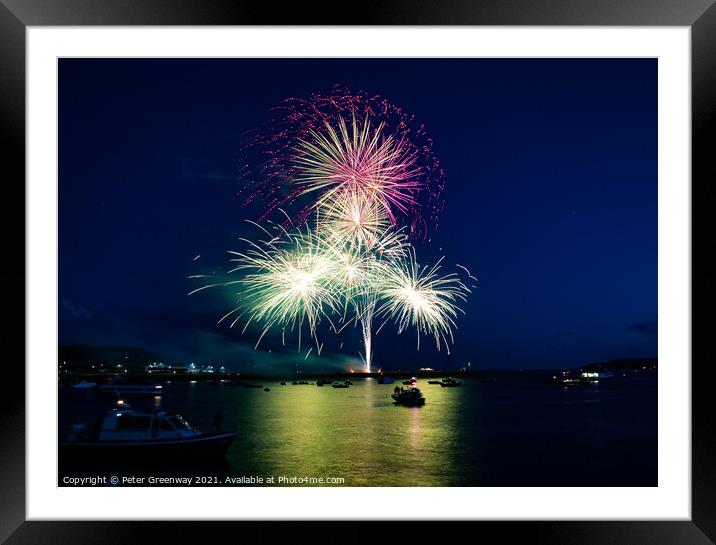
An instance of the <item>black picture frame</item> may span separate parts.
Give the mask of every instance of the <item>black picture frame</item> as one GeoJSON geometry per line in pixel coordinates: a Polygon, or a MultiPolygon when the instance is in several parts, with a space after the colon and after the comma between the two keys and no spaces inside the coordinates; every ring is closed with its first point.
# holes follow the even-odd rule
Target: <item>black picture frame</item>
{"type": "MultiPolygon", "coordinates": [[[[597,3],[584,0],[528,0],[425,2],[390,0],[362,6],[349,16],[306,3],[276,6],[270,3],[217,0],[210,3],[202,0],[0,0],[0,107],[4,174],[2,226],[3,254],[8,261],[2,268],[6,315],[11,317],[2,328],[6,348],[14,349],[4,356],[4,390],[0,414],[0,540],[11,545],[30,543],[83,544],[141,542],[193,542],[206,539],[208,523],[233,536],[265,534],[275,541],[306,532],[316,538],[315,529],[302,522],[42,522],[25,520],[25,374],[18,362],[24,361],[25,307],[25,278],[24,257],[25,149],[25,31],[28,26],[65,25],[261,25],[265,24],[482,25],[688,26],[692,37],[692,347],[692,517],[690,521],[555,522],[551,521],[451,523],[479,536],[499,534],[501,542],[525,542],[560,544],[706,544],[716,542],[716,455],[711,396],[714,375],[709,357],[710,315],[716,301],[716,264],[709,229],[716,196],[716,170],[710,138],[716,117],[716,7],[713,0],[605,0],[597,3]]],[[[390,536],[394,531],[383,522],[343,522],[327,536],[349,536],[352,542],[371,540],[380,535],[390,536]]],[[[423,523],[411,523],[413,529],[422,535],[423,523]]]]}

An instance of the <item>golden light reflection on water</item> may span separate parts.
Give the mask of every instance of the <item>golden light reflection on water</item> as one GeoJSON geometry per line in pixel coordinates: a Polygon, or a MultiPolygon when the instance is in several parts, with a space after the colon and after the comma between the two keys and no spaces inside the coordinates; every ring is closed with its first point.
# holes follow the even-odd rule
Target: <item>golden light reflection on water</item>
{"type": "Polygon", "coordinates": [[[421,408],[417,407],[411,407],[410,410],[411,415],[410,419],[411,423],[410,428],[410,435],[411,445],[414,450],[420,448],[419,441],[422,436],[420,428],[420,412],[421,408]]]}
{"type": "MultiPolygon", "coordinates": [[[[226,455],[230,468],[238,474],[270,476],[344,477],[346,486],[449,486],[459,480],[457,427],[465,409],[463,402],[465,388],[443,388],[420,381],[418,385],[426,399],[424,407],[394,406],[391,396],[395,385],[379,384],[375,379],[356,379],[351,387],[338,389],[328,385],[281,385],[277,382],[263,382],[270,390],[200,384],[184,385],[182,413],[194,416],[194,425],[210,429],[211,418],[218,411],[222,413],[224,429],[237,430],[238,437],[226,455]]],[[[154,398],[155,409],[167,404],[168,399],[154,398]]]]}
{"type": "Polygon", "coordinates": [[[227,454],[230,463],[246,474],[301,476],[344,477],[348,486],[445,486],[454,481],[451,466],[455,457],[454,427],[459,414],[462,394],[461,389],[420,384],[427,401],[425,406],[418,408],[395,406],[390,398],[394,385],[381,385],[371,379],[354,381],[354,385],[346,389],[337,389],[330,386],[269,384],[272,392],[264,392],[260,389],[222,388],[219,393],[231,397],[230,413],[225,413],[227,427],[235,425],[239,433],[237,441],[227,454]]]}

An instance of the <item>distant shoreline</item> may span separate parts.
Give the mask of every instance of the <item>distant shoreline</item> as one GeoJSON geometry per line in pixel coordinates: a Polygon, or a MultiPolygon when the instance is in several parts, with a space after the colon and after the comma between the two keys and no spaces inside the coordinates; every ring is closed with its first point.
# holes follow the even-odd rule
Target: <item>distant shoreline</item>
{"type": "MultiPolygon", "coordinates": [[[[553,373],[562,369],[516,369],[494,370],[472,370],[468,371],[452,370],[432,370],[428,371],[400,370],[381,372],[358,372],[352,371],[323,373],[319,372],[302,372],[290,374],[270,373],[245,373],[231,372],[219,373],[185,372],[179,373],[155,371],[150,373],[141,369],[128,369],[126,373],[106,372],[98,372],[82,370],[69,371],[59,378],[61,382],[72,382],[78,380],[105,382],[111,377],[116,376],[126,377],[127,381],[156,382],[188,382],[192,381],[203,382],[213,382],[224,381],[235,382],[259,380],[287,380],[285,381],[316,379],[377,378],[383,376],[395,379],[413,377],[424,379],[451,377],[476,377],[481,378],[497,376],[505,374],[523,373],[527,375],[536,374],[548,374],[553,373]]],[[[632,370],[636,371],[653,370],[657,368],[656,364],[639,366],[633,365],[622,367],[603,367],[612,370],[632,370]]],[[[598,364],[591,364],[577,369],[589,369],[598,364]]]]}

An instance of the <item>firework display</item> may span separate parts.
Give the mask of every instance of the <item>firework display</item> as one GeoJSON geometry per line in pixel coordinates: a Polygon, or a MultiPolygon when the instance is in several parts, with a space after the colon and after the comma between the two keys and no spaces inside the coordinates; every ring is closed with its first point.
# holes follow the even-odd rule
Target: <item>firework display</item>
{"type": "Polygon", "coordinates": [[[300,348],[302,332],[306,328],[319,354],[322,346],[318,338],[318,325],[324,321],[334,334],[340,334],[350,325],[360,325],[363,341],[362,361],[370,372],[373,358],[373,330],[376,320],[380,320],[379,330],[393,323],[399,334],[414,326],[420,348],[420,335],[433,336],[438,350],[450,347],[461,304],[470,290],[455,273],[440,275],[442,258],[433,266],[419,266],[411,239],[425,233],[427,221],[436,225],[444,176],[423,129],[413,130],[414,120],[381,98],[353,95],[337,88],[329,97],[314,95],[306,101],[289,100],[277,128],[259,142],[272,146],[269,160],[258,160],[259,168],[247,169],[249,194],[246,201],[266,203],[260,221],[265,240],[242,239],[248,248],[242,252],[230,251],[235,280],[204,286],[194,291],[217,285],[232,286],[238,290],[237,306],[218,321],[231,320],[230,326],[243,322],[243,332],[252,323],[262,324],[257,346],[269,330],[297,332],[300,348]],[[267,220],[267,216],[277,208],[285,214],[283,224],[267,220]]]}
{"type": "MultiPolygon", "coordinates": [[[[245,308],[249,316],[244,329],[254,320],[265,324],[264,334],[274,325],[297,330],[300,335],[304,321],[308,324],[309,331],[315,339],[316,325],[336,309],[338,301],[333,289],[334,279],[338,270],[338,263],[325,241],[308,229],[293,233],[285,232],[285,237],[257,243],[243,239],[250,247],[245,253],[231,252],[235,266],[229,273],[246,272],[235,284],[241,288],[242,304],[234,310],[245,308]]],[[[240,318],[241,314],[234,319],[234,323],[240,318]]]]}
{"type": "MultiPolygon", "coordinates": [[[[327,176],[349,171],[352,167],[332,160],[340,157],[361,159],[359,171],[366,172],[376,168],[389,185],[387,189],[401,206],[386,212],[401,226],[406,227],[408,237],[424,240],[430,231],[437,228],[442,209],[445,174],[424,126],[415,117],[383,97],[362,92],[354,92],[337,85],[328,93],[316,92],[305,98],[291,97],[272,110],[273,117],[262,126],[244,134],[239,173],[245,184],[238,195],[245,206],[259,208],[259,221],[265,220],[280,209],[289,213],[297,225],[307,221],[315,204],[315,188],[325,186],[327,176]],[[307,146],[313,146],[332,157],[329,163],[318,165],[306,156],[307,146]],[[368,157],[364,154],[373,146],[380,151],[380,157],[368,157]],[[387,173],[396,175],[395,179],[385,179],[387,173]]],[[[329,186],[334,186],[341,181],[333,179],[329,186]]]]}
{"type": "Polygon", "coordinates": [[[438,348],[442,344],[449,348],[448,339],[453,340],[452,330],[456,325],[455,321],[460,311],[458,304],[466,299],[466,294],[469,290],[456,274],[438,275],[442,259],[432,267],[418,265],[414,252],[410,252],[407,260],[399,267],[384,267],[378,291],[382,304],[377,314],[395,320],[399,334],[411,326],[415,327],[418,333],[418,347],[421,333],[434,336],[438,348]]]}
{"type": "Polygon", "coordinates": [[[338,119],[338,131],[326,120],[323,133],[310,129],[310,140],[302,140],[295,154],[294,162],[296,173],[293,183],[301,188],[302,194],[319,193],[315,206],[333,206],[348,196],[351,206],[357,202],[349,197],[358,197],[360,203],[379,208],[374,212],[386,215],[392,224],[398,222],[394,211],[406,214],[414,203],[413,198],[420,188],[419,167],[415,166],[416,154],[410,151],[406,141],[396,141],[392,134],[383,138],[383,123],[372,129],[367,115],[362,124],[358,123],[354,116],[350,130],[342,117],[338,119]]]}

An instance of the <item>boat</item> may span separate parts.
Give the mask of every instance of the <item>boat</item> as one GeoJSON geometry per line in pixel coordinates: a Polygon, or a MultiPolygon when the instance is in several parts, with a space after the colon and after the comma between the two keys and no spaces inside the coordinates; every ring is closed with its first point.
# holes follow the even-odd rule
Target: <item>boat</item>
{"type": "Polygon", "coordinates": [[[293,380],[292,385],[309,385],[310,383],[306,381],[294,381],[293,380]]]}
{"type": "Polygon", "coordinates": [[[348,384],[344,383],[342,384],[332,384],[332,387],[335,388],[348,388],[351,386],[348,384]]]}
{"type": "Polygon", "coordinates": [[[322,387],[322,386],[331,384],[332,382],[331,380],[325,379],[318,379],[316,382],[316,386],[322,387]]]}
{"type": "Polygon", "coordinates": [[[394,393],[391,395],[396,405],[413,406],[421,406],[425,404],[425,399],[420,390],[416,387],[411,387],[406,390],[402,390],[394,393]]]}
{"type": "Polygon", "coordinates": [[[402,382],[404,385],[413,386],[417,383],[417,379],[414,377],[410,378],[412,379],[402,381],[402,382]]]}
{"type": "Polygon", "coordinates": [[[567,387],[572,386],[579,386],[599,384],[602,381],[617,378],[617,375],[608,370],[590,371],[582,371],[577,374],[569,370],[551,376],[546,382],[550,384],[558,385],[567,387]]]}
{"type": "Polygon", "coordinates": [[[616,375],[610,371],[606,370],[599,370],[595,371],[582,371],[580,375],[582,379],[583,379],[589,383],[599,383],[600,380],[604,380],[611,379],[616,377],[616,375]]]}
{"type": "Polygon", "coordinates": [[[284,381],[283,380],[280,384],[283,386],[288,384],[284,381]]]}
{"type": "Polygon", "coordinates": [[[222,432],[204,433],[190,425],[181,415],[162,412],[148,412],[132,410],[123,400],[118,400],[116,406],[107,412],[94,429],[89,429],[85,424],[76,424],[72,426],[71,431],[60,444],[60,455],[68,457],[88,457],[102,459],[110,458],[151,457],[170,458],[183,457],[223,456],[236,436],[236,432],[222,432]]]}
{"type": "Polygon", "coordinates": [[[150,395],[155,396],[162,395],[162,386],[150,384],[148,385],[137,385],[114,383],[108,383],[97,386],[95,390],[98,394],[102,394],[119,396],[136,395],[150,395]]]}
{"type": "Polygon", "coordinates": [[[441,383],[440,382],[441,387],[458,387],[462,385],[462,381],[457,381],[449,377],[445,378],[447,379],[443,379],[441,383]]]}
{"type": "Polygon", "coordinates": [[[73,388],[82,389],[88,389],[97,387],[97,383],[89,382],[85,380],[82,380],[74,384],[73,383],[73,388]]]}
{"type": "Polygon", "coordinates": [[[394,380],[391,378],[387,376],[381,374],[379,378],[378,379],[378,383],[381,384],[393,384],[394,380]]]}
{"type": "Polygon", "coordinates": [[[269,392],[270,390],[270,388],[266,387],[264,389],[265,392],[269,392]]]}
{"type": "Polygon", "coordinates": [[[353,385],[353,383],[350,379],[346,379],[344,382],[344,384],[349,386],[352,385],[353,385]]]}
{"type": "Polygon", "coordinates": [[[438,385],[442,384],[441,381],[437,380],[432,380],[427,382],[429,383],[427,384],[434,385],[438,385]]]}

